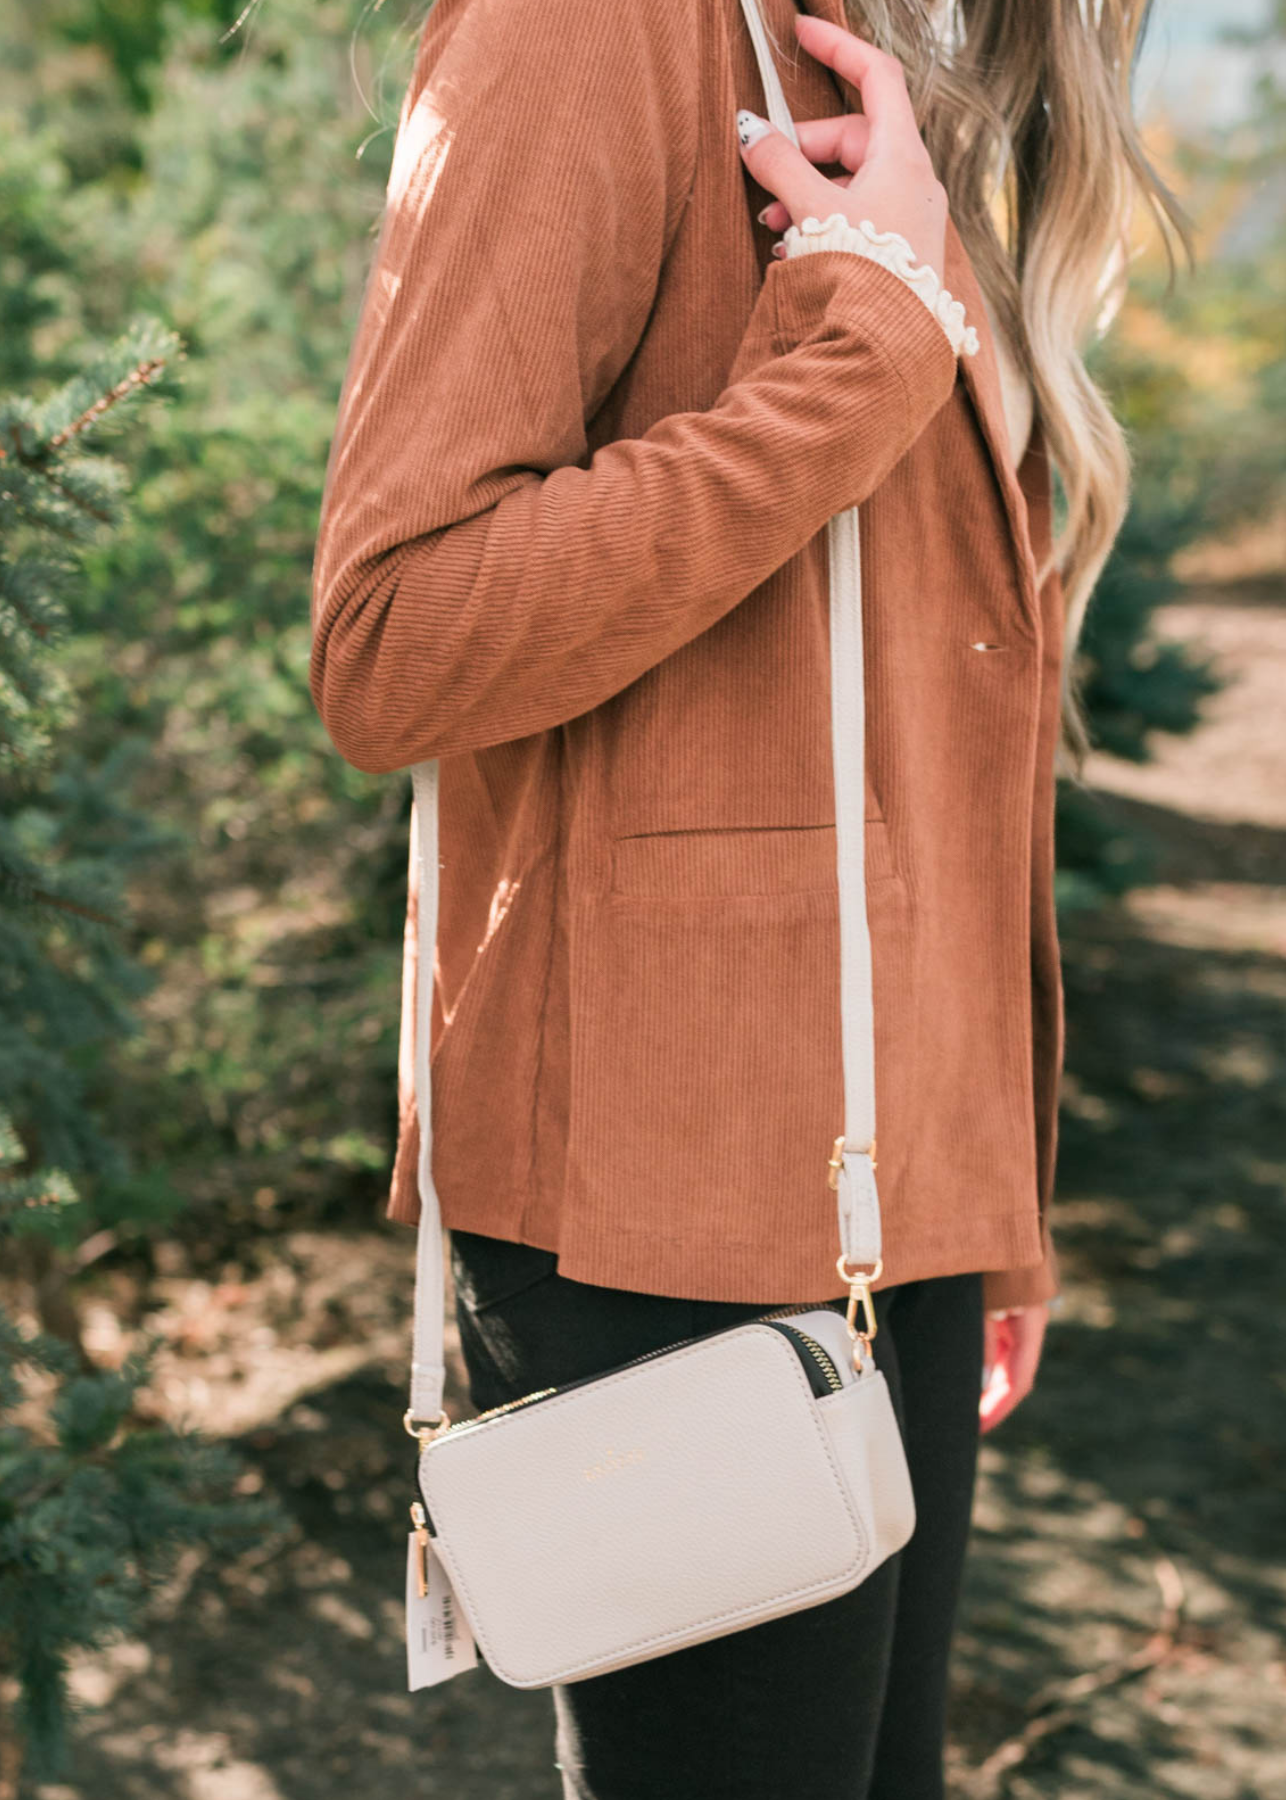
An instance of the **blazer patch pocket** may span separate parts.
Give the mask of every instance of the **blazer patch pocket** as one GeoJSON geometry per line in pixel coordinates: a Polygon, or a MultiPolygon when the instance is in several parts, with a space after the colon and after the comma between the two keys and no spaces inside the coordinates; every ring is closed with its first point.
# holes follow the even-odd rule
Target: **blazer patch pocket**
{"type": "MultiPolygon", "coordinates": [[[[615,887],[586,917],[574,950],[574,982],[597,999],[580,1022],[574,1043],[568,1155],[571,1233],[609,1196],[612,1223],[592,1230],[657,1243],[717,1245],[719,1256],[762,1257],[762,1248],[811,1225],[794,1205],[828,1207],[824,1164],[843,1117],[839,979],[840,940],[834,827],[668,833],[616,840],[615,887]]],[[[899,1069],[913,1065],[915,1018],[905,975],[915,962],[909,886],[895,876],[869,882],[867,900],[877,958],[876,1065],[899,1069]]],[[[886,827],[868,825],[870,853],[887,864],[886,827]]],[[[823,1254],[810,1281],[825,1282],[834,1257],[823,1254]]]]}

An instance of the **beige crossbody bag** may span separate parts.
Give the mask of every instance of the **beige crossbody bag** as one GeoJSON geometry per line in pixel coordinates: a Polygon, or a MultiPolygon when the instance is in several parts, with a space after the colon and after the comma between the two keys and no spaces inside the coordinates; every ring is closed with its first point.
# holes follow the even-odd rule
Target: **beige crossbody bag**
{"type": "MultiPolygon", "coordinates": [[[[594,1378],[532,1393],[490,1413],[451,1424],[444,1413],[444,1260],[439,1205],[432,1178],[429,1035],[438,897],[437,762],[413,768],[420,923],[415,1074],[421,1137],[412,1384],[405,1424],[419,1445],[407,1569],[409,1684],[416,1689],[473,1665],[478,1646],[497,1677],[529,1689],[600,1674],[825,1601],[852,1589],[908,1540],[916,1519],[904,1448],[886,1384],[870,1353],[875,1324],[869,1285],[881,1271],[880,1215],[874,1175],[873,1031],[870,947],[865,900],[864,688],[857,510],[851,507],[828,523],[832,713],[839,893],[844,1133],[830,1148],[829,1181],[837,1196],[840,1278],[850,1287],[847,1316],[823,1306],[789,1308],[652,1353],[594,1378]]],[[[743,0],[773,123],[797,141],[755,0],[743,0]]]]}

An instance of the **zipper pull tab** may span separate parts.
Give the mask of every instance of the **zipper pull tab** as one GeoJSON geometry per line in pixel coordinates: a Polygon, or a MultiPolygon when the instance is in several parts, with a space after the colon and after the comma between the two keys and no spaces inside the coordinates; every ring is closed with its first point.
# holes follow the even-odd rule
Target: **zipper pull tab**
{"type": "Polygon", "coordinates": [[[416,1545],[416,1571],[419,1598],[425,1598],[428,1593],[427,1555],[429,1540],[424,1509],[422,1504],[418,1499],[410,1503],[410,1514],[413,1522],[416,1545]]]}

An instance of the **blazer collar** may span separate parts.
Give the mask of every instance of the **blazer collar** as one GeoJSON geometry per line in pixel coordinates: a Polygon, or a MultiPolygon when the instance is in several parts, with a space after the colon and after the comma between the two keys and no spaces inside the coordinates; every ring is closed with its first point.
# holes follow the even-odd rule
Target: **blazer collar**
{"type": "MultiPolygon", "coordinates": [[[[1039,418],[1035,421],[1024,458],[1017,468],[1011,459],[997,351],[978,280],[954,221],[948,215],[943,283],[952,296],[963,303],[967,321],[977,329],[980,349],[973,357],[962,353],[958,359],[962,380],[978,421],[994,477],[1004,505],[1010,543],[1022,586],[1024,603],[1034,623],[1039,615],[1029,502],[1042,489],[1032,481],[1035,472],[1043,476],[1045,448],[1039,418]]],[[[784,45],[794,49],[791,13],[801,9],[846,28],[845,0],[761,0],[766,17],[784,45]]],[[[829,71],[796,53],[835,86],[842,105],[849,110],[860,110],[859,96],[829,71]]],[[[791,69],[778,64],[789,96],[791,69]]]]}

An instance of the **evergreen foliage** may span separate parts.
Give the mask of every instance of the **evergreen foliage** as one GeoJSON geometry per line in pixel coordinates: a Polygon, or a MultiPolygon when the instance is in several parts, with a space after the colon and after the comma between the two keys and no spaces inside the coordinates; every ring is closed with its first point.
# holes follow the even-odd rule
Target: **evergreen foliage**
{"type": "Polygon", "coordinates": [[[275,1501],[234,1494],[240,1470],[226,1446],[139,1420],[138,1396],[149,1374],[156,1346],[148,1344],[116,1370],[82,1373],[70,1346],[49,1334],[26,1334],[0,1309],[0,1664],[16,1686],[15,1699],[0,1711],[2,1763],[40,1781],[68,1772],[67,1729],[73,1712],[66,1679],[72,1653],[101,1647],[136,1629],[148,1595],[173,1572],[178,1552],[192,1544],[216,1545],[225,1551],[281,1528],[284,1516],[275,1501]],[[32,1387],[43,1392],[39,1429],[27,1422],[32,1387]]]}
{"type": "MultiPolygon", "coordinates": [[[[0,349],[10,383],[24,388],[65,373],[79,343],[144,307],[179,330],[187,350],[182,395],[129,444],[134,490],[128,530],[95,546],[77,602],[83,620],[63,659],[80,704],[77,745],[89,762],[105,762],[123,739],[157,748],[135,762],[127,793],[166,844],[132,892],[131,946],[156,988],[142,1032],[118,1041],[99,1098],[110,1135],[131,1147],[130,1167],[98,1191],[98,1214],[138,1223],[163,1212],[166,1187],[184,1194],[186,1237],[211,1254],[279,1224],[278,1201],[308,1208],[334,1194],[376,1210],[392,1125],[406,806],[403,784],[362,777],[333,753],[307,693],[308,573],[338,384],[382,200],[407,30],[376,20],[360,29],[356,5],[280,0],[254,14],[231,56],[210,25],[170,8],[164,77],[131,131],[136,177],[80,180],[68,168],[98,163],[81,119],[56,121],[34,137],[0,130],[0,207],[24,222],[30,281],[0,258],[0,300],[31,320],[0,349]],[[383,128],[358,99],[353,60],[363,90],[384,113],[383,128]]],[[[20,98],[0,74],[0,107],[20,98]]]]}
{"type": "MultiPolygon", "coordinates": [[[[124,1149],[105,1132],[92,1100],[95,1052],[134,1027],[129,1004],[143,983],[123,944],[125,875],[139,856],[156,847],[158,834],[129,802],[127,752],[119,749],[97,765],[58,750],[78,733],[76,694],[61,659],[71,627],[70,601],[87,547],[120,519],[125,480],[122,465],[92,449],[178,354],[178,338],[145,317],[40,402],[22,396],[0,400],[0,1244],[39,1238],[39,1254],[27,1257],[47,1314],[50,1283],[66,1276],[57,1254],[85,1232],[89,1207],[80,1183],[107,1184],[127,1166],[124,1149]]],[[[281,1520],[276,1506],[230,1497],[238,1469],[229,1451],[183,1431],[140,1423],[134,1409],[154,1351],[139,1352],[114,1371],[93,1368],[79,1350],[71,1306],[62,1309],[70,1337],[26,1333],[0,1308],[0,1661],[16,1683],[16,1697],[0,1718],[0,1746],[11,1769],[23,1754],[30,1774],[49,1778],[65,1769],[68,1656],[135,1627],[149,1586],[169,1571],[181,1545],[257,1533],[281,1520]],[[33,1417],[32,1383],[45,1401],[33,1417]]]]}
{"type": "Polygon", "coordinates": [[[67,595],[80,576],[84,548],[119,520],[124,483],[121,465],[91,448],[176,356],[178,339],[153,319],[143,319],[39,403],[23,395],[0,400],[0,971],[0,1232],[65,1231],[81,1173],[117,1174],[123,1153],[100,1128],[88,1099],[94,1048],[131,1029],[127,1002],[140,988],[139,973],[122,945],[123,883],[130,864],[157,842],[153,829],[124,799],[125,747],[95,767],[78,754],[56,755],[64,739],[75,739],[78,708],[60,656],[69,627],[67,595]]]}

